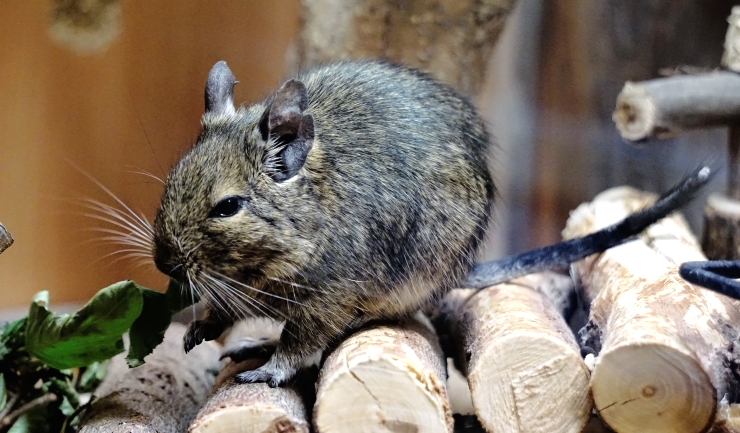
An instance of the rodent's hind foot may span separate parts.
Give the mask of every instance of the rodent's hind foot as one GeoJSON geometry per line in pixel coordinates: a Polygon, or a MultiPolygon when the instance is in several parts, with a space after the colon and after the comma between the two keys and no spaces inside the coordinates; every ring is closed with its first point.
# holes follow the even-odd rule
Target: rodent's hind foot
{"type": "Polygon", "coordinates": [[[205,319],[206,320],[196,320],[191,322],[183,338],[183,343],[184,351],[187,353],[204,341],[208,341],[216,339],[223,333],[225,326],[221,323],[205,319]]]}
{"type": "Polygon", "coordinates": [[[271,362],[268,363],[254,370],[242,372],[235,376],[235,380],[239,383],[266,383],[272,388],[277,387],[284,384],[294,377],[297,372],[297,368],[288,368],[277,366],[271,362]]]}
{"type": "Polygon", "coordinates": [[[234,362],[240,362],[248,359],[257,358],[267,358],[271,357],[277,347],[278,341],[265,338],[257,340],[250,338],[245,338],[238,341],[234,346],[225,348],[221,355],[220,359],[229,358],[234,362]]]}

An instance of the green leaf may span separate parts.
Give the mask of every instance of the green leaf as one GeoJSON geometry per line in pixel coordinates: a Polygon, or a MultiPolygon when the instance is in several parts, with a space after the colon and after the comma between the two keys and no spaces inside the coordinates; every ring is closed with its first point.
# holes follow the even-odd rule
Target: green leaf
{"type": "Polygon", "coordinates": [[[140,288],[131,281],[121,281],[101,290],[79,311],[71,315],[55,315],[47,308],[49,296],[48,291],[41,292],[35,295],[29,311],[25,340],[26,351],[52,368],[62,369],[86,366],[94,362],[107,359],[124,351],[122,336],[142,312],[143,298],[140,288]]]}
{"type": "Polygon", "coordinates": [[[0,362],[10,353],[21,348],[25,342],[26,317],[21,319],[13,322],[6,323],[0,331],[0,362]]]}
{"type": "Polygon", "coordinates": [[[141,314],[132,325],[129,335],[130,339],[130,346],[126,361],[131,368],[144,364],[144,358],[152,352],[154,348],[163,341],[164,334],[171,322],[172,315],[192,304],[192,301],[185,300],[182,294],[182,289],[179,283],[171,280],[166,293],[161,293],[139,286],[143,297],[144,304],[141,314]]]}

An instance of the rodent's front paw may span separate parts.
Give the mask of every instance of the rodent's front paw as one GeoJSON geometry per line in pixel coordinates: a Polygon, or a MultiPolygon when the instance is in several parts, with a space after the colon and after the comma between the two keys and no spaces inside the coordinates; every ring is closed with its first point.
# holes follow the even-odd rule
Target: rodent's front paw
{"type": "Polygon", "coordinates": [[[236,381],[239,383],[257,383],[264,382],[273,388],[284,384],[295,376],[296,370],[291,368],[283,369],[271,366],[269,362],[268,363],[257,369],[240,373],[235,376],[236,381]]]}
{"type": "Polygon", "coordinates": [[[224,326],[221,324],[213,321],[205,320],[195,320],[189,325],[188,329],[183,338],[184,348],[185,352],[187,353],[205,340],[208,341],[218,338],[224,330],[224,326]]]}

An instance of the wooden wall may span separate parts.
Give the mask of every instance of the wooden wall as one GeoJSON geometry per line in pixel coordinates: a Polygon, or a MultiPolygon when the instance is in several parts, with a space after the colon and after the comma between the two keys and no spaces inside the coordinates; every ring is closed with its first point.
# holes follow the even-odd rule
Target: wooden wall
{"type": "MultiPolygon", "coordinates": [[[[100,259],[117,248],[91,244],[97,236],[84,229],[103,226],[79,214],[85,210],[69,201],[89,197],[115,203],[73,166],[80,166],[120,196],[123,201],[152,219],[162,185],[133,171],[145,170],[160,176],[190,147],[196,135],[203,106],[203,86],[208,69],[219,59],[227,59],[237,78],[236,101],[250,101],[262,96],[282,82],[286,51],[295,37],[298,25],[297,0],[221,0],[214,2],[183,0],[122,0],[122,33],[104,53],[81,56],[53,42],[47,31],[52,0],[6,0],[0,3],[0,221],[14,234],[17,243],[0,257],[0,307],[27,305],[33,292],[52,289],[52,302],[83,301],[103,286],[128,277],[160,290],[165,282],[152,265],[134,269],[131,262],[111,263],[114,258],[100,259]]],[[[699,2],[691,0],[593,0],[520,0],[511,26],[507,27],[492,59],[487,87],[477,100],[499,144],[493,157],[500,194],[486,258],[491,259],[557,241],[569,211],[605,188],[625,183],[655,191],[664,190],[686,173],[707,160],[723,167],[724,130],[701,131],[640,149],[623,143],[610,120],[615,98],[625,80],[642,80],[657,76],[660,68],[687,64],[712,67],[718,65],[726,17],[735,1],[699,2]]],[[[695,230],[700,220],[701,199],[690,208],[695,230]]],[[[711,188],[720,189],[724,179],[722,172],[711,188]]]]}
{"type": "Polygon", "coordinates": [[[131,278],[157,289],[163,289],[165,281],[151,265],[134,269],[131,262],[111,263],[114,258],[99,259],[120,247],[91,244],[99,236],[85,229],[104,226],[81,215],[86,210],[70,200],[93,198],[112,204],[116,203],[73,166],[78,166],[116,193],[122,200],[151,219],[156,208],[162,184],[132,171],[146,170],[162,178],[172,163],[191,146],[196,136],[203,107],[203,88],[208,70],[217,60],[226,59],[240,83],[236,89],[236,102],[258,99],[282,82],[286,49],[294,38],[298,22],[295,0],[221,0],[214,2],[183,0],[123,0],[120,35],[104,52],[83,56],[53,42],[47,31],[52,3],[40,0],[4,0],[0,5],[0,220],[11,232],[17,242],[0,257],[0,308],[27,305],[35,291],[51,289],[53,303],[86,300],[99,289],[120,279],[131,278]]]}

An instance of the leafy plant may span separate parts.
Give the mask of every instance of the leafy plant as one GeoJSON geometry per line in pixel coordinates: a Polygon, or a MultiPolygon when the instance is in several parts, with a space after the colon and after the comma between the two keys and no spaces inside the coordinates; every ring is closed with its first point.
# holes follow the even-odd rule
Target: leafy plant
{"type": "Polygon", "coordinates": [[[107,360],[124,351],[123,334],[129,332],[130,347],[126,358],[129,366],[134,367],[144,363],[144,359],[162,341],[173,314],[190,305],[182,296],[179,284],[171,282],[166,293],[157,292],[130,281],[122,281],[100,290],[87,304],[74,314],[55,315],[49,307],[49,292],[38,292],[33,298],[28,314],[25,318],[5,324],[0,331],[0,432],[22,433],[27,432],[57,432],[75,428],[81,406],[81,394],[91,392],[104,377],[107,360]]]}

